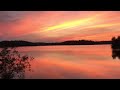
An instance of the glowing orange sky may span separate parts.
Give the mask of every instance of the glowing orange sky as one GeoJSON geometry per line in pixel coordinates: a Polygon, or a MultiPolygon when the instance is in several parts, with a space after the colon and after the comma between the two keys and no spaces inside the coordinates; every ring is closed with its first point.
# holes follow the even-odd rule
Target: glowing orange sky
{"type": "Polygon", "coordinates": [[[119,31],[120,25],[120,12],[118,11],[0,11],[0,40],[19,40],[38,41],[52,42],[56,41],[75,40],[85,39],[94,40],[110,40],[113,36],[117,36],[120,35],[120,29],[119,31]]]}

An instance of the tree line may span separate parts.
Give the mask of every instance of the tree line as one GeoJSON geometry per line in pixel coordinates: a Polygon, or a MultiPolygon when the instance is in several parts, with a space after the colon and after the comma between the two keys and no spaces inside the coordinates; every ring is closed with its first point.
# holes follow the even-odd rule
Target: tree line
{"type": "Polygon", "coordinates": [[[120,36],[116,37],[118,38],[114,37],[112,39],[112,48],[115,49],[120,49],[120,36]]]}

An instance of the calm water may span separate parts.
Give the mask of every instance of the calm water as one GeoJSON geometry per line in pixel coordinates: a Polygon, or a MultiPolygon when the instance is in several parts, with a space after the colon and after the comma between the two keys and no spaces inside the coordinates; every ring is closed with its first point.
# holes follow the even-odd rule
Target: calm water
{"type": "Polygon", "coordinates": [[[110,45],[98,45],[90,46],[92,45],[88,45],[84,46],[46,46],[28,47],[23,47],[17,48],[18,51],[24,54],[26,54],[35,58],[35,59],[30,62],[32,71],[30,71],[30,72],[26,70],[25,75],[25,79],[89,79],[112,78],[120,78],[120,59],[116,58],[117,59],[113,59],[112,54],[112,50],[110,45]]]}

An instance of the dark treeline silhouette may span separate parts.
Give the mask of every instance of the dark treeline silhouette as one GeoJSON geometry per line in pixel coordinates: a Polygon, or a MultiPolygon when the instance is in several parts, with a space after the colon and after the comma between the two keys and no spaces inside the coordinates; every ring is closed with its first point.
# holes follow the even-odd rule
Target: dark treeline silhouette
{"type": "Polygon", "coordinates": [[[22,41],[1,41],[0,43],[0,47],[13,47],[26,46],[41,46],[54,45],[90,45],[103,44],[111,44],[111,41],[98,41],[84,40],[74,40],[61,42],[53,43],[37,42],[32,42],[24,41],[20,40],[22,41]]]}
{"type": "Polygon", "coordinates": [[[73,40],[75,41],[66,41],[61,43],[61,44],[66,45],[90,45],[103,44],[111,44],[111,41],[98,41],[86,40],[77,40],[79,41],[73,40]]]}
{"type": "Polygon", "coordinates": [[[118,38],[113,37],[112,40],[112,48],[115,49],[120,49],[120,36],[116,37],[118,38]]]}
{"type": "Polygon", "coordinates": [[[10,48],[4,47],[6,48],[2,48],[2,50],[0,52],[0,79],[23,79],[25,78],[24,75],[26,69],[30,70],[29,71],[31,70],[31,66],[29,62],[31,62],[29,61],[34,59],[31,57],[26,56],[28,55],[22,55],[14,48],[10,48]]]}

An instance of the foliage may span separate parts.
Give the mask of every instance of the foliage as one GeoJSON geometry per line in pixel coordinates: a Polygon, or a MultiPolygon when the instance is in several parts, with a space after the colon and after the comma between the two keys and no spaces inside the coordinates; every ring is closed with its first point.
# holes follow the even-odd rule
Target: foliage
{"type": "Polygon", "coordinates": [[[22,55],[14,48],[3,48],[0,53],[0,78],[3,79],[9,79],[20,78],[24,78],[24,73],[26,68],[29,68],[30,71],[31,69],[30,70],[31,65],[30,65],[29,61],[33,60],[35,58],[29,57],[26,55],[22,55]]]}

